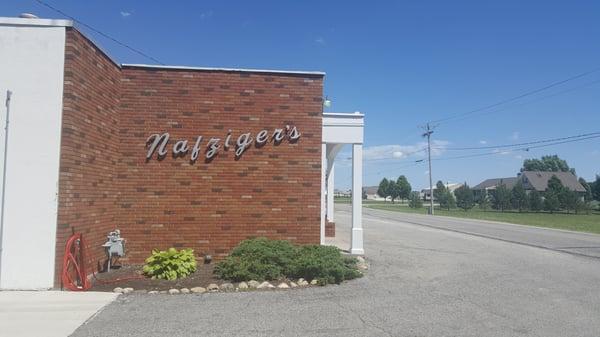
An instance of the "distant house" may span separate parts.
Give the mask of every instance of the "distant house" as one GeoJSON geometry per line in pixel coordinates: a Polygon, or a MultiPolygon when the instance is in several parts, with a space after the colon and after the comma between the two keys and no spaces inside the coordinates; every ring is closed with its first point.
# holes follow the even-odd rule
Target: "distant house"
{"type": "Polygon", "coordinates": [[[336,189],[334,191],[334,197],[351,197],[352,192],[351,189],[346,190],[342,190],[336,189]]]}
{"type": "MultiPolygon", "coordinates": [[[[464,185],[463,183],[448,183],[445,185],[446,189],[453,193],[455,190],[464,185]]],[[[421,196],[423,200],[428,201],[426,200],[430,200],[430,191],[427,187],[427,189],[422,189],[420,193],[421,196]]],[[[433,188],[434,194],[437,189],[435,186],[433,188]]]]}
{"type": "Polygon", "coordinates": [[[481,192],[488,192],[496,189],[496,187],[500,185],[504,185],[508,189],[512,189],[519,179],[519,177],[508,177],[506,178],[497,178],[487,179],[472,188],[476,193],[481,192]]]}
{"type": "Polygon", "coordinates": [[[526,190],[535,190],[539,192],[543,192],[547,190],[549,180],[552,176],[556,176],[561,182],[563,186],[569,189],[583,194],[586,192],[585,188],[580,184],[577,177],[570,172],[553,172],[531,171],[524,171],[519,175],[519,179],[522,181],[523,185],[526,190]]]}
{"type": "Polygon", "coordinates": [[[386,199],[378,195],[377,192],[379,188],[378,186],[367,186],[363,188],[367,196],[367,200],[375,200],[382,201],[386,200],[389,201],[392,199],[389,197],[386,199]]]}
{"type": "Polygon", "coordinates": [[[520,181],[523,185],[524,189],[529,192],[534,190],[538,192],[545,192],[548,185],[548,181],[552,176],[556,176],[560,180],[563,185],[571,190],[582,194],[586,192],[585,188],[578,182],[578,178],[570,172],[554,172],[532,171],[526,171],[519,173],[517,177],[499,178],[487,179],[472,188],[476,194],[482,194],[494,191],[498,185],[503,185],[510,190],[520,181]]]}

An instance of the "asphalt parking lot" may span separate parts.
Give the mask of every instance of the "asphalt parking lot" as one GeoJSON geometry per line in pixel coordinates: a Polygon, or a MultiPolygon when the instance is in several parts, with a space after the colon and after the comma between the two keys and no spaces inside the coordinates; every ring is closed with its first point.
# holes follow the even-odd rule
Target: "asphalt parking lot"
{"type": "MultiPolygon", "coordinates": [[[[366,254],[371,267],[365,277],[337,286],[279,291],[190,295],[138,295],[122,296],[77,330],[75,336],[325,336],[600,336],[600,291],[600,259],[592,257],[528,243],[530,238],[543,237],[547,245],[553,244],[552,237],[559,241],[561,246],[572,246],[570,236],[589,243],[600,242],[599,235],[576,235],[571,233],[538,228],[526,228],[527,235],[520,235],[511,230],[504,234],[497,227],[494,234],[468,233],[469,227],[449,229],[425,219],[407,218],[405,214],[365,210],[364,219],[366,254]]],[[[348,206],[338,205],[336,215],[338,235],[349,235],[350,214],[348,206]]],[[[477,222],[472,222],[470,230],[477,229],[477,222]]]]}

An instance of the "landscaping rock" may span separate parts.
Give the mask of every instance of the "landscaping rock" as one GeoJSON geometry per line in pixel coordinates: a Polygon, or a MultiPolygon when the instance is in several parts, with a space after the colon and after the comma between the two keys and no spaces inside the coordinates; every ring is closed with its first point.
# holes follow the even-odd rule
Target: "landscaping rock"
{"type": "Polygon", "coordinates": [[[357,261],[357,268],[360,270],[366,270],[368,269],[368,265],[363,257],[360,256],[356,257],[357,261]]]}
{"type": "Polygon", "coordinates": [[[294,282],[290,282],[290,287],[292,288],[299,287],[297,286],[299,285],[294,282]]]}
{"type": "Polygon", "coordinates": [[[180,294],[180,291],[177,289],[173,289],[175,288],[171,289],[167,292],[172,295],[180,294]]]}
{"type": "Polygon", "coordinates": [[[165,294],[169,293],[165,290],[163,291],[158,292],[161,294],[165,294]]]}
{"type": "Polygon", "coordinates": [[[193,293],[204,293],[208,290],[206,288],[202,287],[194,287],[189,290],[193,293]]]}
{"type": "Polygon", "coordinates": [[[117,287],[113,289],[113,292],[118,293],[123,293],[123,289],[119,287],[117,287]]]}
{"type": "Polygon", "coordinates": [[[301,278],[301,279],[298,280],[298,286],[304,287],[302,286],[307,286],[310,284],[307,281],[301,278]]]}
{"type": "Polygon", "coordinates": [[[235,290],[235,288],[233,284],[231,283],[224,283],[220,285],[220,290],[225,291],[231,291],[235,290]]]}
{"type": "Polygon", "coordinates": [[[261,284],[259,282],[254,280],[250,280],[248,283],[249,288],[259,288],[257,287],[261,284]]]}
{"type": "Polygon", "coordinates": [[[128,294],[133,292],[134,290],[133,288],[129,287],[125,288],[124,288],[122,292],[124,293],[122,294],[128,294]]]}
{"type": "Polygon", "coordinates": [[[147,292],[148,291],[144,289],[140,289],[138,290],[134,290],[134,292],[132,293],[139,294],[146,294],[147,292]]]}
{"type": "Polygon", "coordinates": [[[149,291],[148,294],[151,295],[159,294],[159,291],[149,291]]]}
{"type": "Polygon", "coordinates": [[[281,283],[277,286],[277,288],[282,289],[288,289],[290,288],[287,283],[283,282],[281,283]]]}
{"type": "Polygon", "coordinates": [[[310,283],[310,285],[317,285],[318,283],[319,282],[315,279],[313,279],[310,283]]]}
{"type": "Polygon", "coordinates": [[[180,292],[184,294],[188,294],[190,293],[190,289],[186,288],[182,288],[181,290],[180,288],[180,292]]]}
{"type": "Polygon", "coordinates": [[[270,283],[266,281],[262,283],[256,288],[259,289],[272,289],[276,287],[274,286],[270,283]]]}
{"type": "Polygon", "coordinates": [[[238,288],[241,290],[245,290],[249,288],[248,284],[245,282],[241,282],[238,284],[238,288]]]}
{"type": "Polygon", "coordinates": [[[211,292],[217,292],[219,290],[219,286],[216,284],[213,283],[208,285],[207,290],[211,292]]]}

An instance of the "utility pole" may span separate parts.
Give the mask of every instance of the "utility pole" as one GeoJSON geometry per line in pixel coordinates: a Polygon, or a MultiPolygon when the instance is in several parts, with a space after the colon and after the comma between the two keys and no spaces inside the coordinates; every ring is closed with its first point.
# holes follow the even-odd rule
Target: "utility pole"
{"type": "Polygon", "coordinates": [[[2,190],[0,214],[0,274],[1,272],[2,253],[3,231],[4,220],[5,208],[5,195],[7,160],[8,138],[9,123],[10,103],[12,92],[8,89],[6,95],[6,100],[5,104],[6,108],[5,134],[4,151],[3,171],[2,186],[2,190]]]}
{"type": "Polygon", "coordinates": [[[432,128],[431,128],[429,123],[427,123],[426,128],[426,132],[422,134],[423,137],[427,137],[428,147],[428,155],[429,175],[430,197],[430,214],[434,216],[433,197],[432,180],[431,159],[431,135],[433,132],[432,128]]]}

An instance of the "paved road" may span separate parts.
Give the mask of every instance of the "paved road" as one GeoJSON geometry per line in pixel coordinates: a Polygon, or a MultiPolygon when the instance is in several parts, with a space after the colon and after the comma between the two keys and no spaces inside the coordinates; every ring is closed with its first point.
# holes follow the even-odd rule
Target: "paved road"
{"type": "MultiPolygon", "coordinates": [[[[545,229],[537,227],[502,223],[490,221],[463,219],[437,216],[433,217],[424,215],[393,212],[364,208],[364,214],[379,219],[398,221],[436,228],[443,229],[490,238],[498,239],[542,248],[586,256],[600,258],[600,235],[569,231],[545,229]]],[[[337,207],[345,212],[349,212],[349,206],[341,205],[337,207]]]]}
{"type": "MultiPolygon", "coordinates": [[[[372,267],[366,277],[337,286],[261,293],[214,294],[181,296],[145,296],[137,295],[122,297],[104,310],[90,322],[77,330],[74,336],[112,336],[117,335],[140,336],[436,336],[600,336],[600,259],[587,257],[490,238],[414,224],[422,220],[405,219],[403,214],[366,210],[364,218],[366,251],[372,267]]],[[[336,216],[338,234],[349,235],[350,218],[347,206],[341,206],[336,216]]],[[[529,234],[567,237],[572,234],[540,229],[529,234]]]]}

